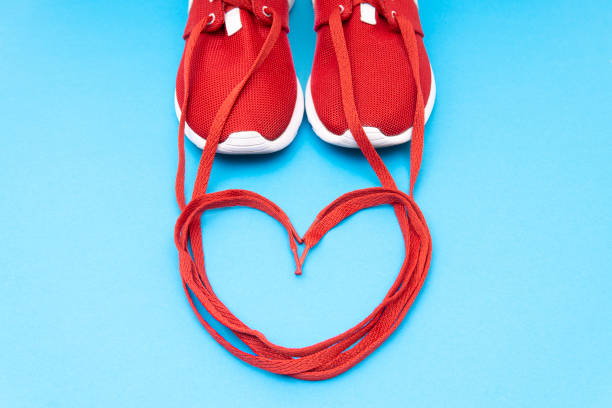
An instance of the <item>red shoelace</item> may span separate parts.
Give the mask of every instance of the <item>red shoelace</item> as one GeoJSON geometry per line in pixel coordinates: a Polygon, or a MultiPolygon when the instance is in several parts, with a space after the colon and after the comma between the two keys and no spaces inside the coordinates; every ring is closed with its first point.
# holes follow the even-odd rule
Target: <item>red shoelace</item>
{"type": "MultiPolygon", "coordinates": [[[[319,213],[303,238],[297,233],[286,214],[273,202],[254,192],[234,189],[210,193],[206,192],[217,147],[226,121],[238,96],[253,73],[263,63],[275,44],[282,30],[280,19],[272,9],[272,24],[268,35],[257,57],[249,70],[223,102],[210,128],[200,161],[191,200],[187,204],[184,190],[185,172],[184,140],[187,106],[189,99],[190,67],[194,48],[207,23],[205,18],[196,25],[187,41],[184,63],[184,96],[178,136],[179,163],[176,180],[176,196],[181,212],[175,227],[175,241],[179,254],[179,266],[184,289],[192,309],[203,326],[215,340],[236,357],[252,365],[271,372],[306,380],[323,380],[339,375],[357,364],[383,343],[402,321],[422,286],[429,268],[432,248],[431,239],[424,217],[413,199],[413,192],[420,166],[423,147],[424,125],[424,103],[419,80],[418,51],[413,29],[408,20],[399,15],[395,16],[404,42],[417,89],[417,101],[413,127],[410,158],[411,164],[409,195],[398,190],[391,175],[364,132],[356,108],[353,92],[350,63],[339,9],[332,13],[329,22],[335,52],[340,70],[342,101],[349,128],[359,147],[375,172],[382,186],[353,191],[343,195],[331,203],[319,213]],[[363,209],[380,205],[393,205],[405,244],[405,257],[397,278],[379,305],[357,325],[334,337],[310,346],[301,348],[289,348],[270,343],[263,334],[249,327],[236,317],[216,296],[206,275],[202,242],[201,214],[210,209],[238,206],[251,207],[264,212],[282,224],[288,233],[290,247],[296,263],[295,273],[299,275],[308,252],[331,229],[346,218],[363,209]],[[236,348],[216,331],[201,315],[192,296],[196,298],[212,317],[229,329],[253,351],[248,353],[236,348]],[[305,244],[302,256],[298,255],[298,244],[305,244]]],[[[228,0],[228,4],[247,9],[251,2],[240,0],[228,0]]]]}

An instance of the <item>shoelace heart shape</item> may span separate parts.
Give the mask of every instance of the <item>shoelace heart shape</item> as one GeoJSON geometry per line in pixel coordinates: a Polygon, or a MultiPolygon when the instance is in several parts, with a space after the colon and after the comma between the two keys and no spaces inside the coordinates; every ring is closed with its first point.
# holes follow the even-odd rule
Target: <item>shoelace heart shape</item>
{"type": "Polygon", "coordinates": [[[192,308],[201,323],[214,339],[236,357],[252,365],[271,372],[308,380],[322,380],[337,376],[361,361],[385,341],[401,322],[421,289],[430,265],[432,246],[431,237],[424,218],[412,195],[420,165],[423,147],[424,103],[418,79],[418,52],[410,23],[401,16],[395,16],[407,49],[408,56],[417,86],[417,102],[412,136],[410,194],[398,190],[391,175],[365,134],[359,120],[353,94],[350,65],[339,9],[331,13],[329,24],[341,75],[342,101],[349,128],[359,147],[381,181],[382,186],[353,191],[340,196],[320,212],[303,237],[299,236],[286,214],[273,202],[255,192],[235,189],[210,193],[206,191],[217,147],[226,121],[238,96],[253,73],[267,58],[281,32],[281,23],[274,10],[270,9],[272,20],[269,33],[257,57],[249,70],[223,102],[211,126],[199,165],[191,201],[186,203],[184,189],[185,167],[184,139],[187,107],[189,99],[190,66],[194,48],[208,21],[204,19],[197,23],[187,41],[184,68],[184,95],[179,128],[179,165],[176,181],[176,196],[181,212],[175,227],[175,241],[179,254],[179,266],[185,292],[192,308]],[[304,348],[288,348],[271,343],[263,334],[249,327],[237,318],[216,296],[206,274],[202,242],[201,214],[210,209],[238,206],[250,207],[264,212],[278,221],[287,231],[290,247],[296,263],[296,274],[301,274],[302,267],[309,250],[316,245],[325,234],[343,220],[361,210],[379,205],[393,205],[404,240],[405,257],[399,274],[383,300],[367,317],[350,329],[325,341],[304,348]],[[253,354],[245,352],[235,347],[224,338],[203,318],[195,304],[192,293],[212,317],[229,329],[252,350],[253,354]],[[298,244],[305,244],[302,256],[298,255],[298,244]]]}

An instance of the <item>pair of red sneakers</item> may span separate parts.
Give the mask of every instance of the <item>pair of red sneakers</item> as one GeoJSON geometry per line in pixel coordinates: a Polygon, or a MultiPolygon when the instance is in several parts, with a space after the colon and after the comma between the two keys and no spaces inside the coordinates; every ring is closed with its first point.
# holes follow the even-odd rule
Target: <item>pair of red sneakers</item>
{"type": "Polygon", "coordinates": [[[228,351],[245,362],[269,371],[308,380],[320,380],[333,377],[356,365],[386,340],[403,319],[424,283],[431,259],[431,238],[423,216],[412,195],[420,166],[423,147],[424,125],[432,109],[435,96],[434,80],[425,48],[415,0],[314,0],[317,40],[312,72],[306,90],[305,107],[314,131],[321,139],[333,144],[360,149],[380,180],[381,186],[349,192],[336,199],[320,212],[303,237],[299,235],[282,209],[261,195],[245,190],[227,190],[209,193],[207,187],[216,152],[243,154],[275,152],[285,147],[295,138],[303,116],[304,97],[295,73],[287,35],[290,4],[285,0],[193,0],[185,33],[186,44],[176,83],[176,109],[179,116],[179,164],[176,187],[177,200],[181,211],[175,230],[181,276],[191,307],[206,330],[228,351]],[[286,229],[299,275],[307,254],[331,228],[358,211],[380,205],[393,205],[405,244],[405,258],[396,280],[377,308],[355,326],[332,338],[304,348],[288,348],[271,343],[263,334],[240,321],[216,296],[206,275],[202,242],[201,214],[210,209],[234,206],[247,206],[261,210],[277,220],[286,229]],[[399,190],[375,148],[403,143],[411,139],[409,193],[399,190]],[[186,201],[184,187],[184,134],[203,150],[190,203],[186,201]],[[193,295],[212,316],[250,347],[251,354],[238,349],[224,338],[203,318],[195,304],[193,295]],[[297,245],[305,246],[300,257],[297,245]]]}
{"type": "MultiPolygon", "coordinates": [[[[218,152],[237,154],[268,153],[283,149],[294,139],[302,119],[304,104],[302,89],[296,76],[287,35],[290,4],[285,0],[195,0],[191,6],[187,26],[184,33],[187,44],[179,69],[176,84],[176,110],[179,117],[187,99],[185,134],[201,149],[209,136],[213,122],[225,99],[237,84],[250,74],[228,114],[219,138],[218,152]],[[185,85],[186,71],[190,75],[188,89],[185,85]],[[257,60],[258,68],[248,72],[257,60]],[[262,50],[266,58],[257,59],[262,50]],[[194,33],[194,28],[201,29],[201,33],[194,33]]],[[[326,142],[345,147],[358,147],[351,134],[343,105],[341,78],[352,77],[351,85],[358,116],[371,143],[377,148],[407,142],[410,138],[417,104],[418,82],[424,99],[426,120],[431,112],[435,96],[435,83],[423,42],[417,7],[413,0],[315,0],[315,29],[318,33],[312,73],[306,87],[306,113],[315,133],[326,142]],[[410,64],[408,51],[418,55],[418,73],[410,64]],[[334,31],[333,16],[339,17],[342,29],[334,31]],[[339,66],[341,54],[348,54],[348,60],[339,66]],[[404,18],[407,33],[402,32],[399,22],[404,18]]]]}

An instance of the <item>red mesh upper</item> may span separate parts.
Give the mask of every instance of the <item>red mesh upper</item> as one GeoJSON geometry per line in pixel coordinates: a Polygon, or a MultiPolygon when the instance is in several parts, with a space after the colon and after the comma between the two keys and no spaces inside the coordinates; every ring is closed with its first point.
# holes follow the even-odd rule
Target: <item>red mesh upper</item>
{"type": "MultiPolygon", "coordinates": [[[[416,101],[416,88],[410,68],[406,50],[399,32],[391,27],[383,16],[377,14],[377,25],[371,25],[360,21],[361,11],[360,6],[354,6],[351,16],[343,24],[351,65],[356,105],[363,126],[378,127],[385,135],[397,135],[409,129],[412,125],[416,101]]],[[[331,38],[329,26],[325,24],[319,28],[311,78],[311,90],[313,101],[317,114],[327,129],[336,134],[343,134],[348,128],[342,105],[338,65],[331,38]]],[[[421,36],[417,35],[420,61],[420,77],[422,89],[426,102],[429,95],[431,84],[431,72],[429,62],[421,36]]]]}
{"type": "MultiPolygon", "coordinates": [[[[187,114],[187,124],[201,137],[206,138],[214,117],[223,101],[237,83],[244,77],[260,50],[270,29],[254,16],[251,12],[240,9],[242,27],[238,32],[228,37],[224,27],[216,31],[203,33],[199,39],[193,57],[191,69],[190,99],[187,114]]],[[[296,76],[286,31],[282,31],[280,37],[267,59],[253,74],[239,96],[227,121],[221,139],[222,143],[232,132],[245,131],[258,131],[265,139],[272,140],[278,138],[287,127],[296,104],[297,92],[296,76]]],[[[183,57],[179,67],[176,84],[176,93],[179,105],[183,107],[183,57]]]]}

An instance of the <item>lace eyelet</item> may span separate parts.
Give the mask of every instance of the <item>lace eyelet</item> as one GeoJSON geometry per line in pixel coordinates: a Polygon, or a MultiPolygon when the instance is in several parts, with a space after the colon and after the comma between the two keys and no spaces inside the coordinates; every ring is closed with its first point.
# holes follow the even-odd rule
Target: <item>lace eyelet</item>
{"type": "Polygon", "coordinates": [[[262,8],[262,12],[265,16],[269,18],[272,17],[272,13],[267,12],[266,10],[270,9],[267,7],[269,6],[265,6],[265,4],[262,8]]]}
{"type": "Polygon", "coordinates": [[[395,10],[393,10],[392,12],[391,10],[391,15],[393,19],[396,19],[396,14],[397,14],[395,10]]]}
{"type": "Polygon", "coordinates": [[[209,21],[205,24],[208,26],[214,23],[214,22],[216,18],[214,13],[210,13],[209,16],[209,21]]]}
{"type": "Polygon", "coordinates": [[[345,9],[343,5],[340,5],[338,6],[340,10],[340,14],[343,14],[345,9]]]}

